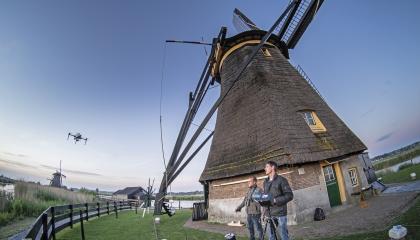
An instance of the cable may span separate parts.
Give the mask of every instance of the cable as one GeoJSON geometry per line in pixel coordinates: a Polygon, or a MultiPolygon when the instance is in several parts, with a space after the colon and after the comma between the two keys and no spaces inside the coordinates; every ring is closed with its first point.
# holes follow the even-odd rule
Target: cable
{"type": "Polygon", "coordinates": [[[167,184],[167,175],[166,170],[167,172],[167,167],[164,149],[163,135],[162,118],[162,113],[163,93],[163,85],[165,68],[166,58],[166,52],[167,42],[165,42],[164,45],[164,49],[161,74],[160,94],[160,98],[159,113],[160,117],[159,119],[160,133],[161,149],[163,161],[165,169],[164,176],[165,174],[166,182],[166,186],[167,184]]]}

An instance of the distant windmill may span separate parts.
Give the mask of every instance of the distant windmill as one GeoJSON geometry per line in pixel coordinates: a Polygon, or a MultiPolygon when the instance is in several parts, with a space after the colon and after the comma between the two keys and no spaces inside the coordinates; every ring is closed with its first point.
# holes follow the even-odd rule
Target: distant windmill
{"type": "Polygon", "coordinates": [[[59,172],[57,169],[56,172],[51,175],[53,175],[52,179],[47,179],[50,180],[50,186],[62,188],[60,187],[63,187],[62,180],[63,176],[65,179],[66,177],[62,172],[61,164],[61,160],[60,159],[60,163],[59,172]]]}

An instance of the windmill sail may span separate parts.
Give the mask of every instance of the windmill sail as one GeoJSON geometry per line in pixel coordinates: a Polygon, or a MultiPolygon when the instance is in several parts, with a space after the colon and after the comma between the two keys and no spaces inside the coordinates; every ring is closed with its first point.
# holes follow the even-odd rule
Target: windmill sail
{"type": "Polygon", "coordinates": [[[259,30],[259,29],[254,22],[253,22],[238,9],[236,7],[233,13],[233,24],[236,29],[238,32],[242,32],[252,30],[259,30]]]}
{"type": "Polygon", "coordinates": [[[297,5],[289,11],[288,15],[284,20],[279,26],[277,30],[278,32],[277,34],[283,42],[285,42],[289,49],[293,49],[304,33],[318,11],[324,1],[325,0],[297,0],[297,5]]]}

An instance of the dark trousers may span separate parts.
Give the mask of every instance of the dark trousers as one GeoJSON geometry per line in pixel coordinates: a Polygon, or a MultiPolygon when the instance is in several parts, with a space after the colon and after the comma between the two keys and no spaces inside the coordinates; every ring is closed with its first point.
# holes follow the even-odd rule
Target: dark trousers
{"type": "Polygon", "coordinates": [[[255,240],[254,232],[254,228],[256,228],[257,234],[257,239],[259,240],[263,239],[263,232],[261,222],[261,214],[248,214],[247,217],[247,225],[250,235],[250,240],[255,240]]]}

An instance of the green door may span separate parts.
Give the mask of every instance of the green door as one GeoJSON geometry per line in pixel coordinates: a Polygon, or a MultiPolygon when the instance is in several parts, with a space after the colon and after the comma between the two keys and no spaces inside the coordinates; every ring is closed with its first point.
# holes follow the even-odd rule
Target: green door
{"type": "Polygon", "coordinates": [[[339,205],[341,205],[341,201],[340,197],[339,188],[337,181],[336,176],[334,169],[332,165],[328,165],[323,167],[323,171],[327,189],[330,203],[330,206],[333,207],[339,205]]]}

